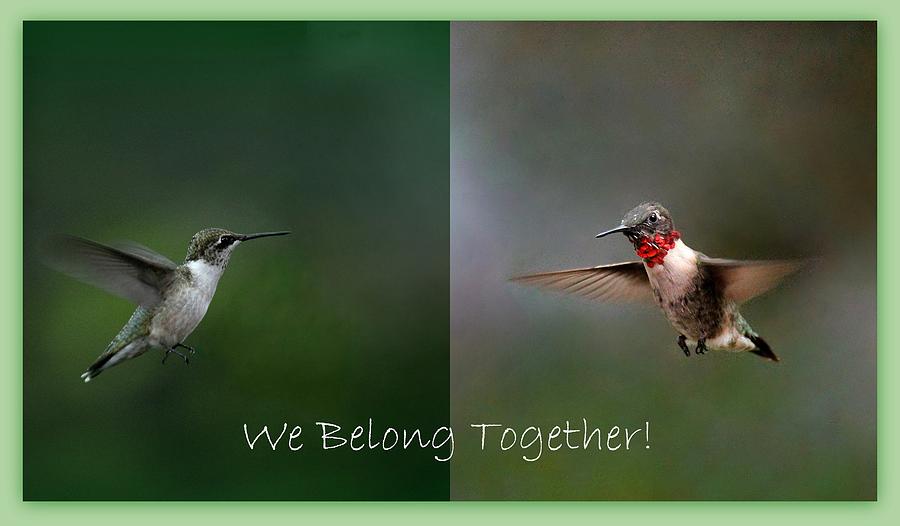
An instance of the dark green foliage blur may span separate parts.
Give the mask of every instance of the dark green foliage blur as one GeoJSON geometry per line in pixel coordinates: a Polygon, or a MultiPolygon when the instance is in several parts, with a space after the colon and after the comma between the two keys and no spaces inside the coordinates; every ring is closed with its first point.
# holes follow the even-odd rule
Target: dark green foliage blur
{"type": "Polygon", "coordinates": [[[876,23],[849,23],[456,23],[452,24],[451,225],[451,389],[453,422],[460,428],[477,421],[549,428],[587,418],[594,426],[641,426],[650,421],[650,447],[624,452],[547,451],[534,463],[523,462],[520,449],[497,452],[498,431],[488,452],[478,451],[479,440],[464,440],[451,467],[453,499],[869,499],[876,498],[876,23]],[[818,256],[816,264],[778,289],[743,306],[743,314],[783,360],[776,365],[751,355],[711,354],[686,358],[675,344],[677,335],[657,309],[599,304],[508,283],[509,276],[635,259],[631,246],[620,235],[596,240],[593,235],[618,224],[626,210],[645,200],[659,200],[669,208],[686,244],[711,256],[753,259],[818,256]]]}
{"type": "Polygon", "coordinates": [[[324,419],[350,428],[372,417],[377,424],[430,429],[448,423],[449,213],[449,27],[434,23],[27,23],[24,29],[24,295],[24,498],[40,500],[89,499],[443,499],[449,494],[448,467],[431,459],[432,452],[322,452],[315,442],[313,422],[324,419]],[[176,358],[161,366],[162,352],[152,352],[107,371],[86,386],[78,378],[129,317],[133,305],[39,266],[35,246],[49,234],[65,232],[101,241],[133,240],[181,261],[192,233],[211,225],[239,231],[292,230],[292,236],[254,241],[237,249],[204,321],[186,342],[198,351],[189,367],[176,358]],[[280,426],[304,425],[304,449],[296,453],[246,448],[242,424],[280,426]]]}

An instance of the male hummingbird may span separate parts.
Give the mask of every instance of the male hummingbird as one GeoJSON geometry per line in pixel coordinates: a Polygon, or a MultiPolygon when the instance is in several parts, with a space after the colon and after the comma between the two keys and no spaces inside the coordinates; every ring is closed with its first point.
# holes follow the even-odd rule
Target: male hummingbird
{"type": "Polygon", "coordinates": [[[800,263],[789,261],[745,261],[711,258],[687,246],[674,226],[669,211],[657,202],[639,204],[625,215],[619,226],[598,234],[597,238],[620,232],[630,240],[641,261],[629,262],[522,276],[512,280],[576,294],[603,301],[637,301],[654,299],[678,334],[677,344],[686,356],[690,356],[689,345],[694,346],[696,354],[702,354],[707,350],[748,351],[774,361],[779,360],[768,344],[750,326],[738,311],[739,304],[772,288],[784,277],[800,268],[800,263]]]}
{"type": "Polygon", "coordinates": [[[145,247],[131,243],[112,247],[74,236],[57,236],[48,247],[48,264],[59,271],[137,303],[138,307],[125,325],[96,360],[81,376],[86,383],[108,368],[140,355],[153,347],[165,350],[163,364],[170,353],[175,353],[189,364],[189,358],[177,350],[180,346],[193,354],[194,350],[183,343],[203,319],[234,248],[242,242],[263,237],[286,235],[290,232],[270,232],[245,235],[218,228],[208,228],[198,232],[192,237],[184,262],[180,265],[145,247]]]}

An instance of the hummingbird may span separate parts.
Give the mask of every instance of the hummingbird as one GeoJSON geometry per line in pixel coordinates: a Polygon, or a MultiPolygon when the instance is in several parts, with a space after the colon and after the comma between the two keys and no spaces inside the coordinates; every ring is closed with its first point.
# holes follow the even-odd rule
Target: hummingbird
{"type": "Polygon", "coordinates": [[[776,362],[778,358],[767,342],[754,331],[739,311],[740,304],[771,289],[786,276],[799,269],[802,263],[797,261],[746,261],[712,258],[687,246],[675,228],[669,211],[657,202],[644,202],[626,213],[619,226],[597,234],[596,239],[620,232],[631,242],[639,260],[592,267],[541,273],[516,277],[513,281],[575,294],[602,301],[655,301],[673,328],[679,333],[677,344],[685,356],[691,356],[690,347],[694,347],[695,354],[703,354],[708,350],[748,352],[776,362]]]}
{"type": "Polygon", "coordinates": [[[235,247],[246,241],[265,237],[287,235],[287,231],[241,234],[219,228],[207,228],[196,233],[191,239],[184,262],[179,265],[151,249],[129,242],[113,247],[75,236],[62,235],[54,237],[48,244],[46,253],[48,265],[75,278],[132,301],[138,305],[132,316],[102,353],[80,377],[87,383],[105,370],[124,361],[138,356],[153,348],[165,350],[163,364],[172,352],[188,364],[190,359],[178,348],[194,353],[194,349],[183,343],[203,319],[235,247]]]}

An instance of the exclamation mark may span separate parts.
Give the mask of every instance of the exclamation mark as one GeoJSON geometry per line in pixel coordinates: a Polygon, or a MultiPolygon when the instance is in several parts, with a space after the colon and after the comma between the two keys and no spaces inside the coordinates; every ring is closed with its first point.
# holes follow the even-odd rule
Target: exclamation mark
{"type": "Polygon", "coordinates": [[[647,444],[646,443],[645,449],[650,449],[649,432],[649,421],[645,421],[645,436],[647,444]]]}

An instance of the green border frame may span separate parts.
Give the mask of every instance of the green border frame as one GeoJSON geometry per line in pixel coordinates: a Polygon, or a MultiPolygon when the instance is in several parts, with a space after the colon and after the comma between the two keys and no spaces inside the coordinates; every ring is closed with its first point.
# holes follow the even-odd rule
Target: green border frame
{"type": "Polygon", "coordinates": [[[815,521],[817,525],[856,523],[896,523],[900,518],[897,484],[900,467],[896,453],[900,429],[896,408],[900,388],[890,380],[898,371],[898,359],[884,322],[900,314],[898,280],[886,266],[897,257],[898,248],[881,243],[878,253],[878,401],[878,502],[711,502],[589,502],[585,503],[525,502],[348,503],[222,503],[200,502],[160,503],[22,503],[22,21],[28,19],[208,19],[299,19],[588,20],[592,19],[759,20],[878,20],[878,219],[883,231],[887,213],[884,204],[900,197],[897,180],[898,153],[889,147],[898,144],[900,117],[896,100],[887,94],[899,94],[897,32],[899,7],[891,6],[889,0],[817,1],[798,6],[783,0],[756,0],[739,6],[705,0],[620,2],[607,6],[591,0],[559,0],[553,3],[530,0],[495,2],[464,0],[431,5],[411,0],[343,0],[304,5],[285,0],[260,0],[238,3],[206,1],[189,4],[183,0],[157,0],[134,6],[111,0],[84,0],[80,2],[7,0],[0,7],[0,58],[4,65],[0,89],[0,234],[6,248],[0,257],[0,328],[3,344],[0,401],[7,419],[0,433],[0,467],[0,516],[9,524],[53,523],[158,525],[161,521],[214,521],[222,525],[244,525],[249,522],[300,519],[327,521],[364,521],[368,524],[451,523],[479,518],[487,520],[512,519],[521,524],[544,524],[549,520],[600,519],[610,523],[665,522],[670,525],[747,524],[815,521]]]}

